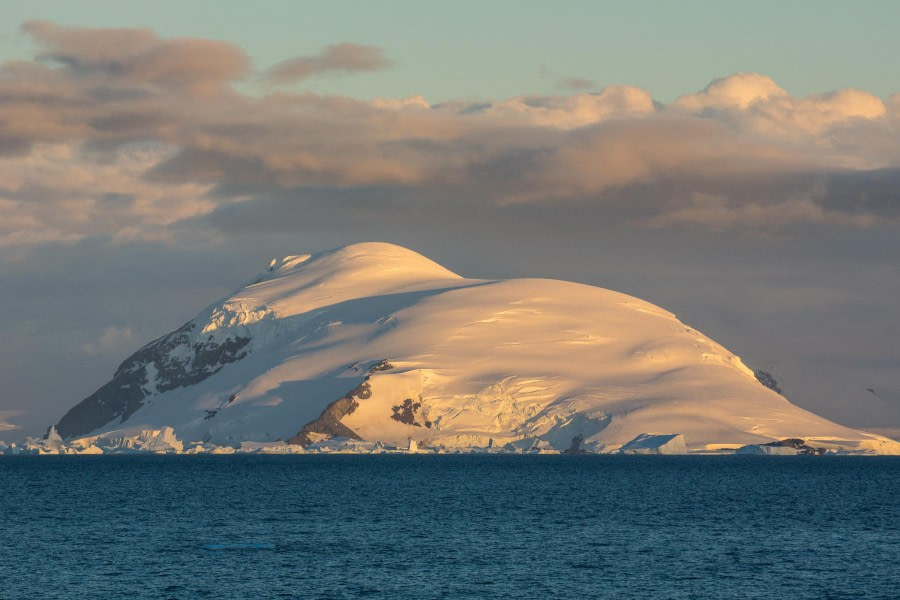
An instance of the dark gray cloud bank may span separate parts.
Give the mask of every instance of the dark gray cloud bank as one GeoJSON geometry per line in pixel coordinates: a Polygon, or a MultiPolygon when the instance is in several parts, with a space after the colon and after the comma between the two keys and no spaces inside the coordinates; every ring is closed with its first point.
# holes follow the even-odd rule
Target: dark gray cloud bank
{"type": "Polygon", "coordinates": [[[851,426],[900,426],[900,324],[895,305],[900,293],[900,94],[883,99],[859,90],[840,90],[796,99],[762,74],[736,74],[713,82],[705,89],[662,106],[645,89],[611,85],[592,93],[429,103],[421,97],[367,101],[316,94],[301,88],[319,77],[390,68],[382,50],[345,42],[257,71],[241,48],[221,41],[163,38],[147,29],[87,30],[31,21],[22,28],[35,44],[35,60],[0,64],[0,382],[0,428],[7,439],[43,427],[108,379],[119,360],[145,342],[180,325],[204,305],[249,279],[274,256],[322,249],[356,241],[383,240],[407,245],[468,276],[540,276],[577,280],[634,294],[667,308],[744,357],[751,366],[775,371],[792,401],[851,426]]]}

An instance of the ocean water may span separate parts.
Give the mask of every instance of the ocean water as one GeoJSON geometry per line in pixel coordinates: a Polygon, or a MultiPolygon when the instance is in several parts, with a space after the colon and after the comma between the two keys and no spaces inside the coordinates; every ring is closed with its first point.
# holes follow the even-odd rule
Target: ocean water
{"type": "Polygon", "coordinates": [[[0,457],[0,598],[617,598],[900,598],[900,458],[798,457],[483,456],[131,456],[0,457]]]}

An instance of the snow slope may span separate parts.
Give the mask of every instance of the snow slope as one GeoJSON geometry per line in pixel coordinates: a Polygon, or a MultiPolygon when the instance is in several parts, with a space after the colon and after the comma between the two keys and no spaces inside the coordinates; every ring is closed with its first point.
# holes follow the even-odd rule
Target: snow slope
{"type": "Polygon", "coordinates": [[[68,439],[128,427],[173,428],[180,439],[221,444],[282,439],[307,443],[338,435],[405,446],[410,438],[422,445],[462,448],[495,446],[530,438],[543,440],[562,451],[580,436],[584,450],[612,453],[641,434],[682,435],[689,450],[709,451],[792,438],[811,440],[821,446],[882,453],[900,453],[899,443],[838,425],[790,404],[784,397],[762,386],[738,357],[660,308],[631,296],[590,286],[545,279],[466,280],[407,248],[381,243],[364,243],[314,255],[292,256],[274,262],[250,284],[204,310],[184,327],[145,346],[121,366],[113,380],[67,414],[56,428],[68,439]]]}

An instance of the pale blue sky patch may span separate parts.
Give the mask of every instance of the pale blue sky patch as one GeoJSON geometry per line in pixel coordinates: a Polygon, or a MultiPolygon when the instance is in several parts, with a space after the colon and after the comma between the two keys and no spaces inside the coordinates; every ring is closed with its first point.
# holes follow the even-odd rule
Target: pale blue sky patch
{"type": "Polygon", "coordinates": [[[318,55],[326,46],[342,42],[379,46],[395,64],[390,70],[346,76],[333,74],[303,83],[300,88],[361,98],[423,95],[432,102],[455,98],[504,98],[523,94],[559,92],[555,82],[541,75],[544,68],[560,74],[560,78],[590,79],[598,85],[629,84],[643,87],[664,103],[697,90],[715,78],[746,71],[765,73],[797,97],[853,86],[883,97],[900,90],[895,60],[900,54],[900,38],[895,31],[900,19],[900,3],[888,0],[854,3],[831,0],[787,2],[694,1],[654,2],[576,0],[558,3],[531,1],[479,1],[433,2],[393,0],[374,2],[189,1],[159,0],[153,2],[6,0],[1,9],[0,60],[31,57],[32,46],[18,34],[19,24],[30,19],[46,19],[65,25],[92,27],[150,27],[165,37],[201,37],[230,41],[244,48],[260,71],[290,57],[318,55]]]}

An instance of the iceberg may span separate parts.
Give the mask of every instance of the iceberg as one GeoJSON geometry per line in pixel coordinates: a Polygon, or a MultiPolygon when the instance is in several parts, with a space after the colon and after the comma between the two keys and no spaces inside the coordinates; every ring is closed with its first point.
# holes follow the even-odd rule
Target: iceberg
{"type": "Polygon", "coordinates": [[[664,454],[669,455],[688,453],[684,435],[680,434],[641,434],[636,437],[621,447],[620,454],[643,454],[647,455],[651,454],[658,455],[664,454]]]}

